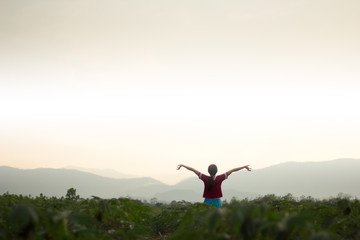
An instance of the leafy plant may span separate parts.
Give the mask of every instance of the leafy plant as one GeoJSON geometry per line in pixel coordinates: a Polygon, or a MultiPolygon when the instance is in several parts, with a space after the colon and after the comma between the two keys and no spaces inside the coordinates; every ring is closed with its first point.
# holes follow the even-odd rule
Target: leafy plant
{"type": "Polygon", "coordinates": [[[224,206],[218,209],[203,203],[190,203],[185,201],[175,202],[168,204],[153,201],[149,203],[127,198],[103,199],[95,196],[90,199],[83,199],[76,195],[76,190],[72,188],[67,191],[66,198],[47,197],[42,194],[37,197],[10,194],[6,193],[0,196],[0,239],[136,239],[231,239],[266,239],[312,239],[316,240],[339,239],[360,240],[360,204],[359,200],[340,195],[335,198],[320,200],[309,197],[303,197],[297,199],[291,195],[279,196],[269,195],[251,200],[247,199],[241,200],[232,199],[229,203],[224,201],[224,206]]]}

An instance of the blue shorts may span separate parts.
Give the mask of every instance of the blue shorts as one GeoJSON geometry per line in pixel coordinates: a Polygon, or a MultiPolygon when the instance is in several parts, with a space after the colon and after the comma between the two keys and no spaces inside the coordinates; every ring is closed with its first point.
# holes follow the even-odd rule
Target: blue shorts
{"type": "Polygon", "coordinates": [[[219,199],[211,199],[205,198],[204,203],[211,205],[212,205],[218,208],[223,206],[222,205],[221,199],[217,198],[219,199]]]}

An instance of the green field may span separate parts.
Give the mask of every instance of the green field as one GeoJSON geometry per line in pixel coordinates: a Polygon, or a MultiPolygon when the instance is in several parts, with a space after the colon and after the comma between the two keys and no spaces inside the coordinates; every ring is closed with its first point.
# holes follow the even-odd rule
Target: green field
{"type": "Polygon", "coordinates": [[[344,196],[323,200],[319,200],[307,197],[297,199],[290,195],[282,196],[268,195],[252,200],[233,200],[224,203],[224,207],[217,209],[202,203],[174,202],[166,204],[153,201],[149,203],[127,198],[109,199],[103,199],[96,197],[89,199],[83,199],[76,195],[76,189],[69,189],[65,197],[60,198],[41,196],[36,197],[7,194],[0,195],[0,239],[182,239],[301,239],[360,239],[360,204],[359,200],[344,196]]]}

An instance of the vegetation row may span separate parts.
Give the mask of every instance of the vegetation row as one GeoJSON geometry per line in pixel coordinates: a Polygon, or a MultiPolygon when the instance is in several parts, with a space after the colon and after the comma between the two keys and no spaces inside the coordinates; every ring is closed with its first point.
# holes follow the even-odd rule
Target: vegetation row
{"type": "Polygon", "coordinates": [[[150,203],[128,198],[104,199],[95,196],[90,199],[84,199],[76,195],[76,190],[72,188],[67,191],[66,196],[61,198],[41,196],[36,197],[17,195],[7,193],[0,196],[0,239],[144,239],[195,239],[199,240],[222,239],[311,239],[360,239],[360,204],[359,200],[344,196],[323,200],[319,200],[309,197],[304,197],[296,199],[291,195],[282,196],[268,195],[252,200],[247,199],[241,200],[234,199],[229,202],[224,202],[224,206],[218,209],[202,203],[190,203],[185,201],[175,202],[168,204],[152,201],[150,203]]]}

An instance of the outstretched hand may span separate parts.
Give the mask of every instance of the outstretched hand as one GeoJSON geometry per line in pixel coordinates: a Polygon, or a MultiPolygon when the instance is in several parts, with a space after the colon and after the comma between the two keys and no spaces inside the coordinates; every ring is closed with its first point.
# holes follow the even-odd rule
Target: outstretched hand
{"type": "Polygon", "coordinates": [[[247,169],[247,171],[251,171],[252,169],[248,166],[250,165],[247,165],[243,167],[247,169]]]}
{"type": "Polygon", "coordinates": [[[177,170],[180,170],[181,167],[183,167],[183,164],[181,164],[177,166],[177,170]]]}
{"type": "Polygon", "coordinates": [[[183,164],[179,164],[177,167],[177,170],[180,170],[181,167],[183,167],[190,171],[194,172],[198,177],[200,173],[198,170],[197,170],[193,168],[183,164]]]}

